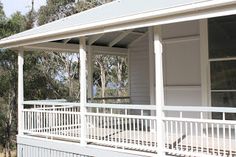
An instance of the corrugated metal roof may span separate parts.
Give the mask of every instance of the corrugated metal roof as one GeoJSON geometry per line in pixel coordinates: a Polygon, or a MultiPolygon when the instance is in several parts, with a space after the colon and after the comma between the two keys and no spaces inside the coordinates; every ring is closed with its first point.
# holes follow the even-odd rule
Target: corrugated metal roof
{"type": "Polygon", "coordinates": [[[0,40],[0,48],[3,43],[6,44],[9,40],[9,44],[13,40],[38,34],[46,34],[56,30],[59,31],[63,32],[63,30],[70,28],[74,28],[74,27],[86,25],[104,21],[113,20],[119,18],[151,12],[182,6],[196,3],[210,1],[214,1],[212,0],[117,0],[115,1],[107,4],[88,10],[57,21],[52,22],[48,24],[17,34],[4,39],[0,40]]]}

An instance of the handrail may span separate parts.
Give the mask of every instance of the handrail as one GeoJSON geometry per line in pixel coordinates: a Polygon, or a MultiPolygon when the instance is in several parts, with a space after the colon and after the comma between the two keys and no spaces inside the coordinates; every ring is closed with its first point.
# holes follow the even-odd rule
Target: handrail
{"type": "Polygon", "coordinates": [[[53,111],[44,110],[30,109],[24,109],[21,111],[26,112],[30,112],[45,113],[54,113],[69,114],[76,114],[80,115],[80,112],[76,111],[77,112],[73,111],[74,112],[70,111],[55,111],[51,110],[53,111]]]}
{"type": "Polygon", "coordinates": [[[221,124],[226,124],[230,125],[228,124],[236,125],[236,121],[232,120],[222,120],[216,119],[218,120],[214,119],[207,119],[191,118],[179,118],[173,117],[175,118],[171,117],[167,117],[163,118],[164,121],[168,121],[183,122],[189,122],[202,123],[206,123],[221,124]]]}
{"type": "Polygon", "coordinates": [[[164,106],[162,109],[165,111],[171,111],[176,112],[174,111],[185,112],[210,112],[231,113],[236,113],[236,108],[228,107],[208,107],[200,106],[202,107],[192,106],[164,106]]]}
{"type": "Polygon", "coordinates": [[[130,97],[104,97],[98,98],[100,97],[96,97],[94,98],[88,98],[88,100],[93,100],[91,99],[96,100],[107,100],[120,99],[130,99],[130,97]]]}
{"type": "Polygon", "coordinates": [[[35,108],[32,109],[41,110],[51,110],[54,109],[52,110],[61,109],[71,109],[73,107],[81,107],[79,106],[71,105],[67,105],[65,106],[64,104],[63,106],[55,107],[40,107],[38,108],[39,107],[35,108]]]}
{"type": "Polygon", "coordinates": [[[145,119],[156,120],[156,116],[151,116],[137,115],[131,115],[117,114],[110,114],[96,113],[86,113],[86,116],[90,116],[103,117],[111,117],[115,118],[113,117],[120,118],[125,118],[140,119],[145,119]]]}
{"type": "Polygon", "coordinates": [[[65,106],[71,105],[72,106],[79,106],[80,104],[81,103],[75,102],[66,102],[62,101],[64,102],[58,101],[60,102],[52,101],[48,101],[44,100],[42,101],[36,100],[38,101],[24,101],[23,104],[28,105],[49,105],[60,106],[64,105],[65,106]]]}
{"type": "MultiPolygon", "coordinates": [[[[213,107],[195,106],[165,106],[161,109],[163,109],[163,111],[169,111],[173,112],[177,111],[182,112],[219,112],[232,113],[236,113],[236,108],[228,107],[213,107]]],[[[154,110],[156,109],[156,105],[147,105],[129,104],[108,104],[92,103],[88,103],[84,106],[89,107],[104,108],[123,109],[145,110],[154,110]]],[[[58,100],[60,101],[54,100],[34,100],[30,101],[24,101],[23,104],[28,105],[43,105],[62,106],[80,106],[80,103],[76,102],[66,102],[66,100],[58,100]]]]}
{"type": "Polygon", "coordinates": [[[102,108],[106,108],[121,109],[127,109],[142,110],[155,110],[156,108],[156,106],[154,105],[142,105],[126,104],[102,104],[92,103],[88,103],[84,106],[89,107],[102,108]]]}

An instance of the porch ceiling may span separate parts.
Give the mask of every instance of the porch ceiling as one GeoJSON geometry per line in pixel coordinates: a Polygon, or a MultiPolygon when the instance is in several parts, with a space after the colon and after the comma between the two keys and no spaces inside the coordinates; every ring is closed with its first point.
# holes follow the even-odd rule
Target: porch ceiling
{"type": "MultiPolygon", "coordinates": [[[[103,34],[99,34],[88,36],[86,38],[86,45],[91,47],[95,53],[98,52],[100,53],[105,52],[109,52],[115,53],[118,55],[122,55],[127,54],[127,48],[131,45],[135,43],[144,37],[147,36],[148,28],[139,28],[137,29],[127,30],[123,31],[111,32],[103,34]]],[[[22,47],[23,49],[27,51],[36,50],[47,51],[64,52],[68,52],[77,53],[79,50],[80,41],[79,38],[70,38],[68,39],[58,40],[49,42],[45,42],[36,44],[27,45],[22,47]]],[[[17,48],[12,48],[13,50],[17,50],[17,48]]]]}
{"type": "Polygon", "coordinates": [[[114,39],[114,41],[108,44],[108,35],[113,36],[109,32],[119,31],[122,30],[150,26],[160,24],[160,20],[164,23],[162,18],[166,18],[167,22],[169,17],[179,16],[185,13],[193,16],[193,13],[197,14],[201,11],[208,11],[202,13],[205,14],[211,9],[224,6],[231,6],[227,10],[236,9],[231,5],[236,3],[236,0],[173,0],[148,0],[150,1],[142,0],[137,1],[135,0],[116,0],[116,1],[97,7],[87,11],[70,16],[30,30],[17,34],[4,39],[0,40],[0,47],[5,48],[21,47],[22,46],[36,44],[44,42],[54,41],[68,43],[77,43],[76,39],[71,40],[69,39],[82,36],[87,36],[96,34],[107,33],[106,35],[98,37],[93,35],[93,39],[100,38],[95,41],[91,39],[90,42],[96,45],[106,45],[111,46],[127,47],[128,42],[132,41],[133,37],[131,35],[135,36],[134,33],[126,32],[120,32],[121,34],[114,39]]]}
{"type": "MultiPolygon", "coordinates": [[[[92,46],[100,46],[111,47],[128,48],[130,44],[131,44],[137,40],[137,39],[141,38],[147,34],[148,30],[148,28],[140,28],[136,29],[128,30],[121,31],[111,32],[100,34],[93,35],[89,36],[86,37],[86,41],[87,45],[92,46]]],[[[70,39],[59,40],[53,42],[68,44],[80,44],[79,42],[79,38],[68,38],[70,39]]]]}

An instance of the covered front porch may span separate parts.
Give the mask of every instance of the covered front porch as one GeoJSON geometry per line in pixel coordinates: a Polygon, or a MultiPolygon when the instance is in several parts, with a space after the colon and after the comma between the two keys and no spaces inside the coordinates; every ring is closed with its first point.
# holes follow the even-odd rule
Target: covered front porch
{"type": "MultiPolygon", "coordinates": [[[[209,60],[208,35],[209,25],[214,24],[218,20],[203,20],[193,21],[138,29],[138,30],[128,30],[105,34],[94,35],[80,38],[78,45],[69,42],[74,39],[67,40],[66,44],[58,42],[52,43],[52,42],[26,46],[19,52],[19,63],[23,62],[23,50],[48,50],[68,52],[77,52],[79,48],[80,58],[80,102],[69,102],[65,100],[52,100],[22,101],[21,116],[20,135],[31,137],[43,138],[74,143],[79,143],[84,147],[107,148],[115,151],[148,156],[154,156],[158,154],[178,156],[236,156],[236,125],[234,117],[236,110],[234,107],[216,107],[209,102],[213,99],[209,96],[215,92],[224,92],[211,89],[209,79],[209,60]],[[107,54],[124,55],[128,56],[129,64],[129,72],[130,96],[123,99],[129,99],[128,104],[119,104],[96,103],[91,93],[92,89],[91,58],[97,52],[107,54]],[[107,44],[102,37],[111,37],[107,44]],[[132,40],[127,40],[133,36],[132,40]],[[124,45],[119,46],[120,42],[124,45]]],[[[23,71],[19,71],[19,80],[23,81],[23,71]]],[[[121,97],[115,98],[101,98],[102,99],[119,99],[120,102],[121,97]]],[[[19,70],[22,70],[24,64],[19,64],[19,70]]],[[[18,82],[22,87],[18,89],[23,91],[22,82],[18,82]]]]}
{"type": "Polygon", "coordinates": [[[94,156],[98,157],[113,156],[135,157],[146,156],[227,156],[231,157],[236,156],[236,106],[235,63],[236,59],[234,41],[236,41],[235,23],[236,5],[235,0],[193,0],[189,1],[183,0],[170,1],[152,0],[148,3],[144,0],[134,3],[130,0],[120,0],[45,25],[1,40],[0,47],[12,49],[18,51],[18,155],[25,157],[51,157],[61,151],[66,151],[68,155],[77,156],[94,156]],[[29,50],[37,50],[51,52],[79,53],[79,99],[75,101],[68,101],[64,99],[56,100],[35,100],[25,101],[24,96],[24,53],[29,50]],[[125,103],[121,103],[121,97],[117,97],[119,103],[111,104],[105,103],[104,99],[114,99],[101,97],[102,103],[96,102],[93,96],[93,87],[92,56],[98,53],[127,56],[129,71],[129,96],[124,98],[129,100],[125,103]],[[42,148],[43,154],[37,154],[36,150],[42,148]]]}

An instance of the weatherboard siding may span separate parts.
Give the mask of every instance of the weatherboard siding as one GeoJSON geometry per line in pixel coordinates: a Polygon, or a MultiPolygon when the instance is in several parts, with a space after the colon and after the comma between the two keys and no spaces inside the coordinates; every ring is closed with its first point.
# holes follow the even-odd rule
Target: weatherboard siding
{"type": "MultiPolygon", "coordinates": [[[[163,54],[164,67],[165,97],[166,105],[177,106],[201,106],[201,86],[200,55],[200,40],[187,40],[183,41],[174,43],[168,43],[168,42],[164,44],[164,56],[163,54]]],[[[162,31],[164,39],[173,38],[188,37],[190,36],[195,37],[199,36],[199,21],[192,21],[188,22],[180,23],[168,25],[163,26],[162,31]]]]}
{"type": "Polygon", "coordinates": [[[148,35],[137,42],[129,48],[129,50],[130,56],[129,54],[130,60],[130,91],[131,103],[134,104],[150,104],[149,87],[149,72],[148,47],[148,35]]]}
{"type": "MultiPolygon", "coordinates": [[[[176,39],[191,36],[195,37],[199,37],[199,21],[192,21],[188,22],[166,25],[162,26],[162,34],[164,43],[163,46],[163,53],[164,75],[165,93],[165,97],[166,105],[177,106],[201,106],[201,83],[200,60],[200,40],[189,40],[178,42],[164,42],[168,39],[176,39]]],[[[150,104],[149,76],[149,59],[148,54],[149,52],[148,35],[141,40],[137,42],[129,49],[130,57],[130,88],[131,104],[150,104]]]]}
{"type": "Polygon", "coordinates": [[[33,146],[21,144],[18,144],[18,148],[17,149],[18,153],[18,157],[91,157],[89,156],[84,155],[68,152],[57,150],[56,150],[49,148],[45,148],[33,146]]]}

